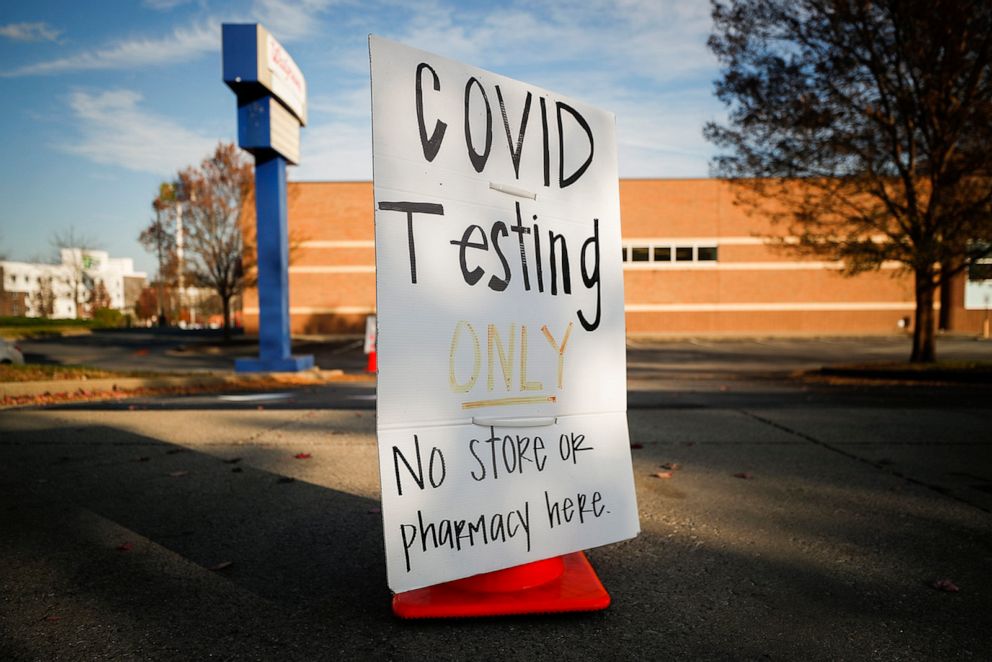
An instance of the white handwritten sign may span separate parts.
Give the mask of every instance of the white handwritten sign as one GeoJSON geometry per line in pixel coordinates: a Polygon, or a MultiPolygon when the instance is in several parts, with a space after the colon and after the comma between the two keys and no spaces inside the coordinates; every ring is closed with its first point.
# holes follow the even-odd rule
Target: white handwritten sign
{"type": "Polygon", "coordinates": [[[377,426],[388,580],[393,591],[404,591],[631,538],[639,532],[626,421],[625,340],[615,125],[613,115],[535,87],[373,36],[369,44],[372,64],[377,304],[378,409],[377,426]]]}

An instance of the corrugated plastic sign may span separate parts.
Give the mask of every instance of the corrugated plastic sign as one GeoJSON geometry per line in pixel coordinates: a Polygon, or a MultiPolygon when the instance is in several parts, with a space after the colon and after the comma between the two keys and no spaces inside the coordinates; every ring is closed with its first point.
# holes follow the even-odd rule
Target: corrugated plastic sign
{"type": "Polygon", "coordinates": [[[626,420],[625,338],[615,126],[614,115],[541,89],[376,37],[371,38],[377,304],[378,408],[377,425],[388,586],[399,592],[623,540],[639,531],[626,420]]]}

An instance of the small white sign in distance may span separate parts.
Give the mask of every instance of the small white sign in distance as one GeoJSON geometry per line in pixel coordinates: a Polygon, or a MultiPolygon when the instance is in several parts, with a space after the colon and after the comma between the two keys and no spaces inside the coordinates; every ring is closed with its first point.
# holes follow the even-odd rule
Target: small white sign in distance
{"type": "Polygon", "coordinates": [[[391,589],[400,592],[632,538],[639,530],[626,415],[625,337],[615,125],[612,114],[524,83],[372,36],[371,44],[377,304],[377,427],[388,582],[391,589]]]}

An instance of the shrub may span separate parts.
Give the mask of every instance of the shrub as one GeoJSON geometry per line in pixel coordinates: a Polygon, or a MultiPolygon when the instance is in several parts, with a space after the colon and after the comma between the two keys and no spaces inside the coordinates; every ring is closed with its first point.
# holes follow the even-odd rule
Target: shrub
{"type": "Polygon", "coordinates": [[[121,311],[109,308],[99,308],[93,311],[93,324],[94,328],[117,328],[122,326],[124,322],[124,317],[121,311]]]}

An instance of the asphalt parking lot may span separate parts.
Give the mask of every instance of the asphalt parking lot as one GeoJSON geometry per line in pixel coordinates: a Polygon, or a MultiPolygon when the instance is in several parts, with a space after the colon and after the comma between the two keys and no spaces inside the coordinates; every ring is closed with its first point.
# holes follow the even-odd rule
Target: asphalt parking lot
{"type": "MultiPolygon", "coordinates": [[[[992,605],[992,387],[980,385],[837,382],[799,377],[795,372],[827,363],[901,358],[907,350],[904,340],[807,340],[633,341],[628,353],[630,431],[642,533],[634,540],[588,551],[614,603],[604,612],[470,620],[402,621],[391,615],[385,579],[374,429],[374,383],[345,383],[277,393],[139,399],[0,411],[0,659],[639,659],[992,660],[988,630],[992,605]]],[[[966,338],[942,342],[943,356],[989,358],[991,345],[966,338]]]]}

